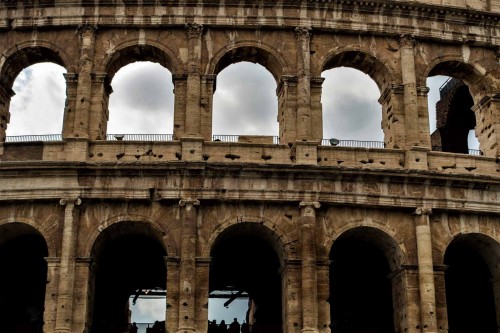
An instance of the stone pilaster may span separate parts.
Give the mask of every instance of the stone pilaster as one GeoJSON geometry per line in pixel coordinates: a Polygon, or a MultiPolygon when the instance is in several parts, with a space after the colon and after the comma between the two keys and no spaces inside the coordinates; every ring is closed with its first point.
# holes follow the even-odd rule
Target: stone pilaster
{"type": "Polygon", "coordinates": [[[92,92],[90,113],[89,136],[91,140],[105,140],[107,132],[107,125],[109,118],[109,98],[112,92],[112,90],[107,73],[92,73],[91,77],[92,83],[92,92]]]}
{"type": "Polygon", "coordinates": [[[403,266],[390,274],[389,278],[391,279],[392,287],[394,314],[394,318],[395,332],[421,333],[418,303],[414,300],[419,298],[418,297],[419,290],[418,271],[416,267],[412,266],[403,266]]]}
{"type": "Polygon", "coordinates": [[[208,332],[208,324],[207,320],[208,318],[209,286],[209,282],[210,266],[211,258],[206,258],[198,257],[195,258],[196,262],[196,297],[195,301],[196,309],[195,313],[196,317],[196,330],[199,332],[208,332]]]}
{"type": "Polygon", "coordinates": [[[4,84],[0,84],[0,143],[4,142],[6,137],[7,124],[9,123],[10,119],[10,114],[9,110],[11,98],[15,95],[14,91],[10,88],[5,86],[4,84]]]}
{"type": "Polygon", "coordinates": [[[437,333],[436,308],[434,276],[434,271],[432,253],[432,243],[429,216],[432,212],[432,210],[428,208],[417,208],[415,212],[416,236],[417,246],[419,281],[420,303],[420,312],[422,332],[429,333],[437,333]]]}
{"type": "Polygon", "coordinates": [[[330,299],[330,269],[331,261],[328,259],[319,259],[316,264],[317,266],[317,293],[318,315],[318,326],[319,332],[324,333],[330,333],[331,318],[330,299]]]}
{"type": "Polygon", "coordinates": [[[447,309],[446,296],[445,275],[445,271],[447,267],[443,265],[439,266],[434,265],[434,270],[435,295],[436,303],[436,318],[438,330],[439,333],[443,333],[448,332],[448,326],[447,309]]]}
{"type": "Polygon", "coordinates": [[[201,76],[200,70],[201,58],[202,38],[203,26],[199,24],[194,23],[190,24],[186,24],[186,31],[188,46],[188,63],[187,92],[186,117],[185,124],[185,135],[199,137],[201,134],[201,121],[200,117],[201,95],[201,76]]]}
{"type": "Polygon", "coordinates": [[[302,322],[302,315],[301,301],[302,297],[301,274],[301,261],[294,259],[285,259],[284,265],[281,272],[282,280],[282,302],[284,309],[283,308],[284,313],[283,332],[292,333],[297,333],[301,332],[302,322]]]}
{"type": "Polygon", "coordinates": [[[166,256],[164,258],[167,269],[167,275],[166,279],[167,283],[166,298],[166,312],[165,316],[166,320],[166,332],[177,332],[179,327],[179,310],[180,276],[179,272],[180,264],[180,257],[172,256],[166,256]]]}
{"type": "Polygon", "coordinates": [[[302,272],[302,332],[318,332],[318,313],[316,256],[315,227],[316,229],[316,214],[315,210],[320,208],[320,202],[301,202],[300,205],[301,216],[300,227],[301,240],[302,272]]]}
{"type": "Polygon", "coordinates": [[[80,36],[80,55],[79,62],[78,85],[76,95],[76,104],[74,129],[72,137],[89,139],[89,129],[92,83],[91,74],[93,66],[95,39],[97,28],[96,26],[81,25],[78,28],[77,32],[80,36]]]}
{"type": "Polygon", "coordinates": [[[45,260],[47,263],[47,282],[45,292],[44,314],[43,318],[44,324],[44,333],[53,333],[55,328],[57,308],[57,300],[59,280],[60,261],[61,257],[46,257],[45,260]]]}
{"type": "Polygon", "coordinates": [[[322,85],[325,79],[321,77],[313,77],[310,84],[311,88],[311,105],[312,127],[312,134],[311,139],[317,142],[321,142],[323,138],[323,113],[321,100],[322,92],[322,85]]]}
{"type": "Polygon", "coordinates": [[[212,108],[213,102],[213,95],[215,91],[216,85],[216,75],[210,74],[206,75],[201,75],[201,80],[201,135],[205,141],[212,141],[212,118],[213,112],[212,108]]]}
{"type": "Polygon", "coordinates": [[[496,157],[500,156],[500,93],[485,96],[474,106],[472,108],[476,116],[476,132],[480,145],[481,150],[485,156],[496,157]]]}
{"type": "Polygon", "coordinates": [[[312,126],[311,103],[311,90],[310,81],[311,77],[310,72],[310,48],[311,28],[307,27],[297,27],[295,31],[297,39],[297,76],[298,80],[297,87],[297,122],[299,125],[297,128],[297,139],[303,141],[312,139],[312,126]]]}
{"type": "Polygon", "coordinates": [[[497,331],[498,332],[500,332],[500,277],[498,274],[498,272],[494,272],[494,275],[491,280],[492,287],[494,296],[496,313],[497,331]]]}
{"type": "Polygon", "coordinates": [[[382,106],[382,128],[384,132],[384,141],[387,148],[395,148],[400,149],[404,148],[405,136],[405,127],[404,98],[404,90],[402,85],[389,85],[384,91],[379,99],[379,102],[382,106]]]}
{"type": "Polygon", "coordinates": [[[405,133],[405,148],[409,148],[415,146],[419,146],[418,110],[417,99],[416,74],[415,69],[415,62],[414,47],[416,42],[414,37],[409,35],[404,35],[399,38],[402,73],[402,80],[404,92],[405,133]]]}
{"type": "Polygon", "coordinates": [[[93,306],[93,298],[95,294],[95,287],[93,278],[96,265],[92,257],[77,257],[75,260],[75,271],[74,290],[73,295],[74,299],[73,304],[73,332],[90,332],[92,322],[91,317],[93,306]]]}
{"type": "Polygon", "coordinates": [[[59,281],[57,301],[56,318],[55,333],[73,332],[73,308],[74,292],[75,270],[75,260],[77,236],[78,224],[78,211],[77,206],[81,204],[81,200],[78,198],[74,199],[61,199],[59,203],[65,207],[64,222],[62,238],[61,255],[59,274],[59,281]]]}
{"type": "Polygon", "coordinates": [[[64,76],[66,83],[66,99],[64,113],[62,135],[63,139],[71,137],[74,132],[76,108],[77,91],[78,83],[78,73],[65,73],[64,76]]]}
{"type": "Polygon", "coordinates": [[[195,261],[197,237],[197,211],[196,207],[201,203],[197,200],[181,200],[179,204],[182,210],[181,253],[179,278],[180,282],[179,287],[179,318],[178,333],[192,332],[196,331],[195,320],[196,270],[196,263],[195,261]]]}
{"type": "Polygon", "coordinates": [[[419,131],[418,135],[419,141],[419,146],[424,148],[431,149],[430,131],[429,119],[428,104],[428,98],[429,88],[425,86],[417,87],[417,97],[418,119],[418,127],[419,131]]]}
{"type": "Polygon", "coordinates": [[[297,102],[297,83],[298,81],[296,76],[282,75],[277,89],[278,103],[278,111],[279,131],[280,143],[290,145],[296,141],[298,128],[297,119],[297,112],[296,108],[297,102]]]}
{"type": "Polygon", "coordinates": [[[172,79],[174,87],[174,92],[175,96],[174,103],[174,121],[173,136],[174,140],[178,140],[184,136],[186,124],[185,125],[186,117],[186,110],[187,88],[187,75],[183,74],[173,74],[172,79]]]}

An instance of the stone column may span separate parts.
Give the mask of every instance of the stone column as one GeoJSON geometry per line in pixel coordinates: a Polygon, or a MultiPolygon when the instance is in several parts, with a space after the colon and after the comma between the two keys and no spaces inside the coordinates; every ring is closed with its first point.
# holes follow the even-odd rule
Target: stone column
{"type": "Polygon", "coordinates": [[[96,26],[82,25],[78,27],[78,32],[80,36],[81,43],[80,48],[79,71],[78,76],[78,85],[76,95],[76,110],[73,137],[89,139],[89,127],[91,99],[91,92],[92,84],[91,74],[93,66],[95,39],[97,28],[96,26]]]}
{"type": "Polygon", "coordinates": [[[448,324],[447,311],[446,296],[445,275],[445,271],[447,266],[442,265],[438,266],[434,265],[434,275],[436,299],[436,318],[438,330],[441,333],[448,332],[448,324]]]}
{"type": "Polygon", "coordinates": [[[5,86],[4,84],[0,84],[0,143],[4,142],[6,137],[6,133],[7,125],[10,120],[10,114],[9,110],[11,98],[15,95],[14,91],[10,88],[5,86]]]}
{"type": "Polygon", "coordinates": [[[481,150],[485,156],[492,157],[496,157],[500,156],[500,93],[488,95],[483,97],[477,104],[472,107],[476,117],[476,127],[475,131],[479,141],[481,150]]]}
{"type": "Polygon", "coordinates": [[[201,135],[201,117],[200,113],[201,99],[201,80],[200,69],[201,59],[202,37],[203,26],[195,23],[186,24],[186,32],[188,44],[188,66],[187,89],[186,115],[185,126],[185,135],[197,137],[201,135]]]}
{"type": "Polygon", "coordinates": [[[195,322],[196,268],[195,263],[197,236],[197,211],[196,207],[201,203],[197,200],[186,199],[188,200],[180,200],[179,204],[182,209],[181,253],[179,279],[180,277],[179,292],[179,322],[178,333],[192,332],[196,331],[195,322]]]}
{"type": "Polygon", "coordinates": [[[297,79],[298,77],[297,90],[297,139],[303,141],[312,139],[312,126],[311,103],[311,90],[310,82],[311,78],[310,71],[310,47],[311,27],[297,27],[295,31],[297,39],[297,79]]]}
{"type": "Polygon", "coordinates": [[[418,272],[416,267],[404,265],[390,274],[389,277],[391,280],[392,286],[395,332],[419,333],[421,332],[418,302],[418,288],[419,284],[418,279],[418,272]]]}
{"type": "Polygon", "coordinates": [[[57,301],[56,318],[55,333],[73,332],[73,307],[74,293],[75,269],[76,244],[77,240],[78,220],[77,216],[78,212],[77,206],[81,204],[81,200],[78,198],[74,199],[61,199],[59,203],[65,207],[64,224],[63,228],[61,252],[61,257],[59,275],[59,281],[57,301]]]}
{"type": "Polygon", "coordinates": [[[430,127],[429,122],[428,99],[429,88],[425,86],[417,87],[417,95],[418,117],[419,122],[418,125],[419,132],[418,134],[420,146],[431,150],[430,127]]]}
{"type": "Polygon", "coordinates": [[[302,286],[302,332],[318,332],[318,318],[317,295],[317,283],[316,260],[316,248],[315,235],[316,217],[315,210],[320,208],[320,202],[300,202],[301,218],[301,224],[300,228],[301,238],[302,273],[301,278],[302,286]]]}
{"type": "Polygon", "coordinates": [[[402,73],[402,80],[404,92],[405,133],[405,148],[409,148],[420,145],[419,139],[418,114],[417,95],[416,80],[414,47],[415,45],[415,37],[408,35],[404,35],[399,38],[402,73]]]}
{"type": "Polygon", "coordinates": [[[437,333],[436,309],[434,274],[432,252],[431,230],[430,225],[429,216],[433,211],[429,208],[417,208],[415,212],[416,217],[415,221],[416,225],[416,236],[418,260],[419,285],[420,299],[420,312],[422,332],[429,333],[437,333]]]}
{"type": "Polygon", "coordinates": [[[96,265],[92,257],[77,257],[75,260],[75,274],[73,302],[73,327],[72,325],[73,332],[90,332],[91,324],[92,324],[90,316],[92,315],[92,310],[94,306],[95,285],[94,284],[94,270],[96,269],[96,265]]]}
{"type": "Polygon", "coordinates": [[[76,103],[78,82],[78,73],[65,73],[64,76],[66,83],[66,100],[65,104],[63,124],[62,135],[63,139],[65,139],[72,136],[74,132],[76,103]]]}

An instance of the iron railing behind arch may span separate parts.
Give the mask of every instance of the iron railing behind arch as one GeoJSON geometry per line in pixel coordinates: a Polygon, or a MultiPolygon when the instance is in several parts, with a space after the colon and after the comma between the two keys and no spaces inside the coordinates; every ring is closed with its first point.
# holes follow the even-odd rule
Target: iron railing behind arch
{"type": "Polygon", "coordinates": [[[33,135],[11,136],[7,136],[5,140],[5,142],[9,143],[22,142],[41,142],[39,141],[45,142],[62,141],[63,139],[61,134],[49,134],[45,135],[33,135]]]}
{"type": "MultiPolygon", "coordinates": [[[[222,135],[216,134],[212,136],[212,141],[219,142],[227,142],[238,143],[240,135],[222,135]]],[[[279,144],[280,142],[280,140],[278,136],[273,136],[273,144],[279,144]]]]}
{"type": "Polygon", "coordinates": [[[107,134],[106,136],[106,140],[109,141],[173,141],[173,134],[107,134]]]}
{"type": "Polygon", "coordinates": [[[376,148],[381,149],[385,148],[385,143],[382,141],[370,141],[348,140],[327,139],[323,139],[321,143],[322,146],[331,146],[342,147],[365,148],[376,148]]]}
{"type": "MultiPolygon", "coordinates": [[[[468,155],[478,156],[482,156],[484,154],[480,151],[482,150],[474,149],[468,149],[468,155]]],[[[432,146],[432,151],[444,152],[443,151],[441,146],[432,146]]],[[[451,153],[453,153],[452,151],[451,153]]],[[[463,154],[465,154],[464,152],[463,154]]]]}

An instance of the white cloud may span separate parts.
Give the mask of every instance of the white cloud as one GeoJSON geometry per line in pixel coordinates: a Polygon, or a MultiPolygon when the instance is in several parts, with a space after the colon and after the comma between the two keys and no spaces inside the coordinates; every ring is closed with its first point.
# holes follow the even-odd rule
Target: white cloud
{"type": "Polygon", "coordinates": [[[143,323],[153,323],[156,321],[165,321],[166,302],[165,298],[156,298],[152,299],[138,298],[134,306],[130,300],[130,309],[132,313],[131,320],[132,322],[143,323]]]}

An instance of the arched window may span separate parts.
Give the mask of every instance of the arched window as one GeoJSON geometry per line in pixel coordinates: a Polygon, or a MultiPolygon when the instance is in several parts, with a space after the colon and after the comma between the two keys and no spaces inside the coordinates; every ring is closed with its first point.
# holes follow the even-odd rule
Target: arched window
{"type": "Polygon", "coordinates": [[[429,88],[428,103],[432,150],[447,152],[470,154],[480,154],[479,147],[479,143],[474,130],[476,123],[474,112],[471,109],[474,104],[472,97],[466,84],[461,80],[450,76],[436,75],[427,79],[427,85],[429,88]]]}
{"type": "Polygon", "coordinates": [[[276,81],[268,70],[260,65],[247,62],[240,62],[229,66],[224,69],[218,74],[216,88],[213,99],[213,133],[224,135],[257,135],[278,136],[277,108],[276,81]]]}
{"type": "Polygon", "coordinates": [[[340,145],[353,146],[362,146],[383,148],[384,134],[381,128],[382,114],[382,108],[378,101],[380,97],[380,92],[375,82],[366,74],[353,68],[344,67],[327,70],[321,74],[325,79],[323,84],[321,101],[323,108],[323,138],[328,139],[334,138],[340,140],[340,145]]]}
{"type": "Polygon", "coordinates": [[[173,121],[174,99],[172,76],[169,70],[157,63],[140,61],[126,66],[118,71],[111,82],[113,90],[109,100],[109,118],[107,130],[108,134],[173,134],[173,121]]]}
{"type": "MultiPolygon", "coordinates": [[[[65,79],[63,75],[66,71],[63,67],[53,63],[39,63],[28,67],[21,71],[15,80],[12,88],[15,94],[11,99],[10,106],[10,121],[6,132],[9,137],[32,135],[57,135],[59,138],[62,131],[64,111],[66,95],[66,86],[65,79]]],[[[14,140],[12,137],[6,140],[14,140]]]]}

